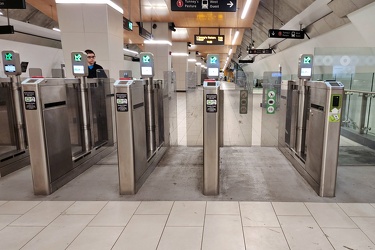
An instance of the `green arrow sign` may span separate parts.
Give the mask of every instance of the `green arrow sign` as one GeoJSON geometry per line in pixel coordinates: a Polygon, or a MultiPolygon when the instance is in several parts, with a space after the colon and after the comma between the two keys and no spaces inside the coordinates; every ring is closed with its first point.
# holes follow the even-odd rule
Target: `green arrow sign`
{"type": "Polygon", "coordinates": [[[303,63],[306,64],[310,64],[311,62],[311,57],[307,56],[305,58],[304,56],[303,63]]]}
{"type": "Polygon", "coordinates": [[[13,56],[11,53],[6,53],[5,56],[5,60],[7,61],[11,61],[13,56]]]}
{"type": "Polygon", "coordinates": [[[210,60],[211,65],[212,64],[216,64],[217,60],[217,58],[215,57],[211,57],[210,60]]]}
{"type": "Polygon", "coordinates": [[[74,60],[78,62],[80,62],[82,59],[82,55],[80,54],[75,54],[74,56],[74,60]]]}

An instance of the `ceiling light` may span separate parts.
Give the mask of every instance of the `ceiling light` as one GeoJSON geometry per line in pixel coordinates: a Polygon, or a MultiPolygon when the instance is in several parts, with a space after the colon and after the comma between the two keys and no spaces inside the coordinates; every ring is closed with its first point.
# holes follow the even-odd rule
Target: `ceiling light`
{"type": "Polygon", "coordinates": [[[122,14],[124,13],[122,8],[110,0],[55,0],[56,3],[67,3],[84,4],[107,4],[122,14]]]}
{"type": "Polygon", "coordinates": [[[188,62],[196,62],[196,59],[188,59],[188,62]]]}
{"type": "Polygon", "coordinates": [[[54,31],[60,32],[62,31],[58,28],[53,28],[54,31]]]}
{"type": "Polygon", "coordinates": [[[124,51],[136,54],[137,56],[139,53],[137,51],[131,50],[124,48],[123,49],[124,51]]]}
{"type": "Polygon", "coordinates": [[[201,66],[202,64],[199,62],[196,63],[197,66],[201,66]]]}
{"type": "Polygon", "coordinates": [[[246,16],[250,6],[251,2],[251,0],[247,0],[242,13],[241,15],[241,19],[245,19],[246,16]]]}
{"type": "Polygon", "coordinates": [[[229,57],[232,53],[232,48],[231,48],[228,53],[229,57]]]}
{"type": "Polygon", "coordinates": [[[166,40],[145,40],[144,43],[147,44],[167,44],[172,46],[172,43],[170,41],[166,40]]]}
{"type": "Polygon", "coordinates": [[[171,55],[174,56],[188,56],[188,53],[178,52],[172,52],[171,55]]]}
{"type": "Polygon", "coordinates": [[[0,11],[0,15],[2,16],[3,14],[4,13],[0,11]]]}
{"type": "Polygon", "coordinates": [[[235,33],[234,37],[232,41],[232,45],[234,45],[239,35],[239,31],[237,30],[235,33]]]}

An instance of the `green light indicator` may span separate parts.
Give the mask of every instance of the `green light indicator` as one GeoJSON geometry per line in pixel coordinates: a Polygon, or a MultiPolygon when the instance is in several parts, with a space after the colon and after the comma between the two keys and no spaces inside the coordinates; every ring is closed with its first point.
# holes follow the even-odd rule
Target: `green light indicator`
{"type": "Polygon", "coordinates": [[[306,64],[311,64],[311,57],[307,56],[305,58],[304,56],[303,63],[306,64]]]}
{"type": "Polygon", "coordinates": [[[14,56],[10,53],[6,53],[5,56],[5,60],[7,61],[11,61],[13,57],[14,56]]]}
{"type": "Polygon", "coordinates": [[[215,57],[211,57],[210,60],[211,65],[212,64],[216,64],[217,62],[217,58],[215,57]]]}
{"type": "Polygon", "coordinates": [[[77,63],[78,62],[82,61],[82,55],[80,54],[76,54],[74,55],[74,59],[77,63]]]}
{"type": "Polygon", "coordinates": [[[151,59],[149,55],[145,55],[144,57],[143,55],[142,61],[143,59],[143,63],[150,63],[150,59],[151,59]]]}

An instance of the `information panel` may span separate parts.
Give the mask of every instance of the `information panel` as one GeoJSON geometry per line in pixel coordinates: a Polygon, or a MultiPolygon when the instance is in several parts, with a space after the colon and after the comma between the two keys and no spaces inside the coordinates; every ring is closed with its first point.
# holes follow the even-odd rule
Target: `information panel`
{"type": "Polygon", "coordinates": [[[116,93],[116,101],[117,111],[120,112],[128,112],[128,97],[127,93],[116,93]]]}
{"type": "Polygon", "coordinates": [[[171,0],[171,10],[174,11],[187,11],[212,12],[236,12],[237,8],[237,0],[171,0]]]}
{"type": "Polygon", "coordinates": [[[224,45],[225,40],[225,36],[223,35],[195,35],[194,44],[197,45],[224,45]]]}
{"type": "Polygon", "coordinates": [[[271,38],[282,38],[299,39],[304,39],[305,32],[301,30],[284,30],[270,29],[269,32],[268,36],[271,38]]]}
{"type": "Polygon", "coordinates": [[[217,94],[206,94],[206,112],[209,113],[216,113],[217,111],[217,94]]]}

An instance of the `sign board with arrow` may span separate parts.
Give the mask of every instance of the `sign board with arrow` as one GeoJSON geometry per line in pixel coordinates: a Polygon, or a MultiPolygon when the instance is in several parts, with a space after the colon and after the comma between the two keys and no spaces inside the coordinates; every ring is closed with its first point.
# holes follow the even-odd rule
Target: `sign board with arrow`
{"type": "Polygon", "coordinates": [[[248,54],[272,54],[272,49],[249,49],[248,52],[248,54]]]}
{"type": "Polygon", "coordinates": [[[192,11],[207,12],[236,12],[237,8],[237,0],[171,0],[171,10],[174,11],[189,11],[194,12],[192,11]]]}
{"type": "Polygon", "coordinates": [[[281,38],[298,39],[304,39],[305,32],[301,30],[283,30],[273,29],[269,29],[269,31],[268,36],[271,38],[281,38]]]}

